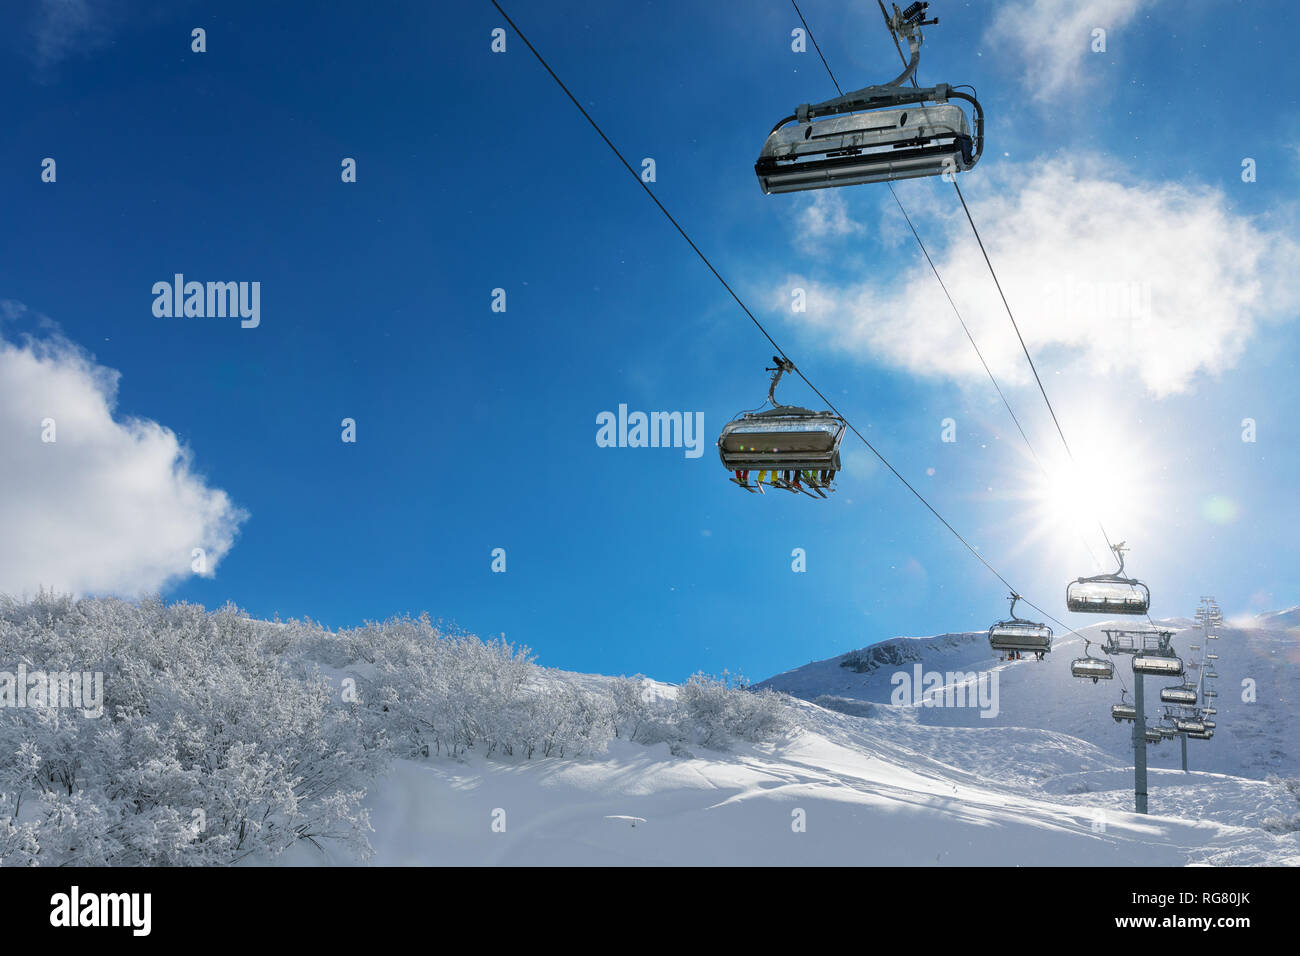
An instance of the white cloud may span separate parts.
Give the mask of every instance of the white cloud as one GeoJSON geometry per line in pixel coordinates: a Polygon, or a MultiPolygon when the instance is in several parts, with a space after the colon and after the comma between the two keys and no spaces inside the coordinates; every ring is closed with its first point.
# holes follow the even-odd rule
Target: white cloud
{"type": "Polygon", "coordinates": [[[835,189],[821,189],[813,192],[810,200],[805,203],[796,215],[796,234],[801,250],[812,254],[819,250],[829,241],[863,233],[865,229],[863,224],[851,218],[844,197],[835,189]]]}
{"type": "MultiPolygon", "coordinates": [[[[1300,303],[1300,246],[1281,231],[1232,211],[1222,190],[1194,184],[1125,182],[1098,157],[999,164],[966,189],[977,223],[1034,359],[1054,368],[1071,367],[1093,374],[1129,377],[1159,396],[1184,390],[1199,371],[1227,368],[1237,360],[1259,321],[1294,318],[1300,303]]],[[[932,273],[920,260],[902,270],[840,287],[802,275],[788,276],[770,291],[769,302],[832,346],[924,376],[972,380],[984,374],[932,273]],[[807,313],[790,314],[790,287],[807,289],[807,313]]],[[[980,251],[949,190],[903,194],[939,270],[996,375],[1012,383],[1026,383],[1030,374],[980,251]]]]}
{"type": "Polygon", "coordinates": [[[1105,30],[1108,49],[1114,39],[1113,32],[1123,27],[1154,0],[1017,0],[999,7],[985,35],[984,42],[1023,67],[1023,81],[1035,99],[1046,100],[1081,82],[1085,57],[1097,55],[1092,52],[1093,31],[1098,28],[1105,30]]]}
{"type": "MultiPolygon", "coordinates": [[[[48,337],[17,344],[0,339],[0,448],[4,449],[0,478],[0,593],[31,593],[41,586],[69,592],[133,595],[160,589],[169,581],[191,573],[191,549],[204,548],[210,575],[232,544],[238,526],[246,516],[223,491],[211,488],[192,469],[189,452],[169,429],[147,419],[113,419],[118,372],[95,364],[92,358],[59,336],[48,337]],[[54,419],[54,443],[42,441],[43,420],[54,419]]],[[[12,303],[3,303],[3,317],[12,318],[23,310],[12,303]]]]}

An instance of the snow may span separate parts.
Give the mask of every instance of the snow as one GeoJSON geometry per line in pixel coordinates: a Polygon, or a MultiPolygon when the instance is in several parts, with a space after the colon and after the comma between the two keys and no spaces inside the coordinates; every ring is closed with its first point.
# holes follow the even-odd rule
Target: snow
{"type": "MultiPolygon", "coordinates": [[[[1094,684],[1069,677],[1069,660],[1082,651],[1078,639],[1058,640],[1047,661],[998,662],[980,633],[897,639],[874,647],[878,666],[861,674],[839,666],[840,658],[808,664],[760,684],[795,694],[800,727],[773,741],[675,757],[664,743],[650,746],[618,739],[601,755],[574,760],[465,757],[397,760],[367,795],[376,865],[1300,865],[1300,834],[1277,835],[1260,828],[1265,818],[1295,813],[1295,802],[1266,775],[1297,776],[1297,753],[1287,731],[1294,726],[1300,645],[1285,616],[1263,616],[1247,625],[1221,628],[1218,730],[1213,741],[1189,742],[1192,773],[1180,772],[1177,741],[1150,748],[1150,816],[1134,814],[1129,726],[1113,724],[1108,706],[1119,698],[1117,681],[1094,684]],[[892,675],[919,665],[925,670],[996,675],[999,710],[995,717],[981,717],[978,708],[890,704],[892,675]],[[1257,682],[1256,702],[1242,701],[1242,680],[1257,682]]],[[[301,844],[275,862],[283,864],[355,863],[353,856],[301,844]]],[[[1180,631],[1174,647],[1203,642],[1189,630],[1180,631]]],[[[1116,667],[1132,687],[1125,658],[1116,667]]]]}

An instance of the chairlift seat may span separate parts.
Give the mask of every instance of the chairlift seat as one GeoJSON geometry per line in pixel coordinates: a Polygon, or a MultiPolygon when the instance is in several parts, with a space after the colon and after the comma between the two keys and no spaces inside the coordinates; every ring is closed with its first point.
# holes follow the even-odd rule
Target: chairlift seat
{"type": "Polygon", "coordinates": [[[846,427],[845,421],[829,411],[817,412],[792,406],[781,406],[763,412],[747,413],[725,425],[718,441],[721,462],[729,471],[748,470],[840,470],[840,447],[846,427]]]}
{"type": "Polygon", "coordinates": [[[1159,676],[1181,676],[1184,672],[1184,665],[1181,658],[1142,654],[1137,654],[1132,657],[1132,667],[1134,672],[1138,674],[1149,674],[1159,676]]]}
{"type": "Polygon", "coordinates": [[[988,635],[990,646],[994,651],[1014,651],[1045,652],[1050,651],[1053,634],[1052,629],[1046,625],[1029,622],[1012,621],[995,624],[989,630],[988,635]]]}
{"type": "Polygon", "coordinates": [[[1149,589],[1140,581],[1108,575],[1091,578],[1080,578],[1068,585],[1066,597],[1067,608],[1073,612],[1088,613],[1137,615],[1146,614],[1150,606],[1149,589]]]}
{"type": "Polygon", "coordinates": [[[1163,703],[1183,705],[1196,705],[1199,696],[1194,688],[1190,690],[1182,687],[1163,688],[1160,692],[1160,701],[1163,703]]]}
{"type": "Polygon", "coordinates": [[[754,168],[763,192],[769,194],[907,179],[969,170],[978,159],[966,112],[950,102],[833,116],[773,129],[764,144],[754,168]]]}
{"type": "Polygon", "coordinates": [[[1071,672],[1074,677],[1089,679],[1096,681],[1102,679],[1113,679],[1114,666],[1112,661],[1089,657],[1073,659],[1071,666],[1071,672]]]}

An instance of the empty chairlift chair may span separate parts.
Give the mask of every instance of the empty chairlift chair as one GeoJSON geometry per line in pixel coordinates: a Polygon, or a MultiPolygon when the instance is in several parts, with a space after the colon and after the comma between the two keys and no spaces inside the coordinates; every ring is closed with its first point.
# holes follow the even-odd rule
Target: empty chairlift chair
{"type": "Polygon", "coordinates": [[[1197,703],[1198,695],[1196,688],[1183,685],[1178,686],[1162,688],[1160,692],[1160,701],[1164,703],[1180,705],[1193,706],[1197,703]]]}
{"type": "Polygon", "coordinates": [[[1145,675],[1177,677],[1184,673],[1184,665],[1182,660],[1175,656],[1166,656],[1151,654],[1135,654],[1132,659],[1133,673],[1145,675]]]}
{"type": "Polygon", "coordinates": [[[896,37],[907,38],[911,57],[903,73],[886,84],[871,86],[816,104],[803,104],[774,126],[754,166],[761,188],[767,194],[906,179],[967,171],[978,162],[984,146],[984,113],[975,97],[944,84],[922,89],[903,86],[912,79],[920,59],[921,26],[938,22],[924,20],[927,3],[912,3],[904,12],[895,7],[889,24],[896,37]],[[951,100],[967,101],[974,111],[974,134],[966,112],[951,100]]]}
{"type": "Polygon", "coordinates": [[[1095,683],[1102,679],[1112,679],[1114,674],[1114,664],[1109,660],[1086,656],[1082,658],[1074,659],[1071,664],[1071,672],[1074,677],[1085,679],[1090,679],[1095,683]]]}
{"type": "Polygon", "coordinates": [[[1206,730],[1204,723],[1200,719],[1188,718],[1174,718],[1174,725],[1178,732],[1187,733],[1201,733],[1206,730]]]}
{"type": "Polygon", "coordinates": [[[840,448],[846,428],[845,420],[829,411],[815,412],[801,407],[781,405],[775,401],[774,391],[782,375],[795,370],[793,364],[778,355],[768,395],[770,410],[744,413],[724,426],[718,441],[721,462],[733,476],[730,480],[748,491],[762,493],[764,483],[795,493],[825,498],[840,467],[840,448]],[[755,482],[750,484],[751,473],[755,482]]]}
{"type": "Polygon", "coordinates": [[[1116,573],[1077,578],[1067,586],[1066,599],[1067,607],[1071,612],[1136,615],[1146,614],[1150,606],[1150,593],[1146,585],[1138,580],[1124,577],[1124,543],[1112,546],[1119,565],[1116,573]]]}
{"type": "Polygon", "coordinates": [[[1000,652],[1033,652],[1040,658],[1051,650],[1053,632],[1051,628],[1043,624],[1022,619],[1015,615],[1014,609],[1017,602],[1022,598],[1014,593],[1009,596],[1011,601],[1010,618],[996,623],[989,628],[988,637],[991,649],[1000,652]]]}
{"type": "Polygon", "coordinates": [[[1131,722],[1136,720],[1136,706],[1129,704],[1121,703],[1112,705],[1111,712],[1112,717],[1116,722],[1129,721],[1131,722]]]}

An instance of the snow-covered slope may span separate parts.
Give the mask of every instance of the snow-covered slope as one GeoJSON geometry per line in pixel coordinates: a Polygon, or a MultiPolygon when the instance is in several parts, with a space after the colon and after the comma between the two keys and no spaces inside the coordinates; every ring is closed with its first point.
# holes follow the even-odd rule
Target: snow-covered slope
{"type": "MultiPolygon", "coordinates": [[[[841,665],[849,654],[809,664],[774,677],[760,684],[810,701],[826,695],[825,704],[849,711],[861,702],[888,704],[895,689],[895,674],[913,675],[918,663],[925,672],[969,672],[996,677],[997,716],[984,716],[991,708],[908,706],[920,723],[933,726],[982,728],[1028,728],[1084,740],[1117,760],[1131,760],[1130,725],[1114,723],[1109,716],[1110,705],[1120,700],[1121,685],[1132,691],[1133,679],[1126,657],[1116,657],[1116,680],[1093,683],[1070,676],[1070,659],[1083,654],[1083,642],[1074,635],[1056,639],[1052,653],[1043,661],[999,662],[982,632],[925,638],[895,638],[867,649],[870,669],[860,673],[841,665]]],[[[1300,634],[1285,626],[1286,614],[1269,614],[1241,626],[1223,626],[1211,650],[1217,653],[1218,725],[1213,740],[1188,742],[1190,768],[1262,779],[1270,773],[1300,775],[1300,747],[1295,738],[1300,700],[1300,634]]],[[[1188,645],[1205,643],[1187,619],[1158,622],[1175,630],[1174,647],[1186,659],[1193,657],[1188,645]]],[[[1148,749],[1151,767],[1181,767],[1179,745],[1175,740],[1148,749]]],[[[1154,691],[1165,681],[1147,679],[1147,713],[1155,717],[1162,712],[1154,691]]],[[[1082,630],[1091,641],[1102,642],[1104,623],[1082,630]]]]}
{"type": "MultiPolygon", "coordinates": [[[[1260,824],[1300,810],[1284,789],[1262,779],[1271,771],[1296,776],[1296,749],[1291,743],[1300,641],[1268,620],[1221,630],[1219,731],[1213,741],[1193,743],[1191,774],[1176,771],[1177,743],[1152,748],[1150,816],[1131,813],[1133,777],[1126,732],[1108,717],[1120,682],[1093,684],[1070,678],[1067,665],[1080,648],[1062,639],[1047,661],[997,662],[980,633],[893,640],[870,648],[860,673],[840,666],[841,658],[809,664],[763,682],[798,697],[799,727],[775,742],[673,755],[667,748],[616,741],[606,754],[579,760],[441,759],[398,761],[366,798],[374,820],[375,864],[714,864],[1095,865],[1300,864],[1300,833],[1271,833],[1260,824]],[[978,709],[890,704],[893,673],[927,671],[996,674],[998,714],[985,718],[978,709]],[[1256,703],[1242,702],[1241,683],[1247,677],[1258,684],[1256,703]]],[[[355,862],[301,845],[283,863],[355,862]]],[[[1175,640],[1180,650],[1193,640],[1189,629],[1175,640]]]]}
{"type": "MultiPolygon", "coordinates": [[[[576,761],[467,760],[400,761],[369,793],[377,865],[1064,865],[1300,864],[1298,834],[1274,835],[1259,828],[1261,818],[1294,810],[1278,787],[1239,778],[1161,771],[1152,772],[1153,815],[1131,813],[1132,781],[1106,754],[1081,741],[1042,731],[993,727],[975,729],[926,726],[890,708],[866,720],[799,703],[806,726],[781,742],[673,757],[664,744],[650,747],[619,741],[603,756],[576,761]]],[[[355,862],[302,844],[279,861],[291,864],[355,862]]]]}

